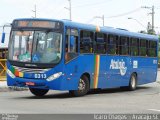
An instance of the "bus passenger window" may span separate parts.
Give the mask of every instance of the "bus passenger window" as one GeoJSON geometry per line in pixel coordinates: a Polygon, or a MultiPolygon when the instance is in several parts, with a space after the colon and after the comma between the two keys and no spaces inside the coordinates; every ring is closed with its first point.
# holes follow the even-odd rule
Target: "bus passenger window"
{"type": "Polygon", "coordinates": [[[102,33],[96,33],[96,38],[95,36],[96,44],[96,51],[94,52],[101,54],[105,54],[106,52],[106,40],[105,42],[106,38],[107,35],[106,35],[102,33]]]}
{"type": "Polygon", "coordinates": [[[107,49],[107,54],[114,54],[115,55],[116,54],[117,44],[118,37],[114,35],[110,35],[108,36],[107,49]]]}
{"type": "Polygon", "coordinates": [[[157,42],[155,41],[149,41],[148,50],[147,48],[148,54],[148,56],[151,57],[157,57],[157,42]]]}
{"type": "Polygon", "coordinates": [[[147,56],[147,51],[146,53],[147,49],[147,40],[141,39],[140,42],[139,55],[142,56],[147,56]]]}
{"type": "Polygon", "coordinates": [[[85,31],[81,31],[80,34],[80,53],[93,53],[93,32],[85,31]]]}
{"type": "Polygon", "coordinates": [[[119,54],[122,55],[128,55],[129,51],[129,38],[127,37],[120,37],[120,42],[119,47],[120,49],[119,54]]]}
{"type": "Polygon", "coordinates": [[[138,40],[140,39],[134,38],[130,38],[130,55],[133,56],[138,56],[138,45],[139,47],[138,40]]]}

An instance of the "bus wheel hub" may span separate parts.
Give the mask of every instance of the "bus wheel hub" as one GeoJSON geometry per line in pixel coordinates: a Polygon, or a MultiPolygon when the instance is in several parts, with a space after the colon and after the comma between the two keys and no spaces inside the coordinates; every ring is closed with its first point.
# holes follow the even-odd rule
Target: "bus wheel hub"
{"type": "Polygon", "coordinates": [[[84,90],[85,88],[85,84],[84,80],[80,79],[79,85],[78,89],[80,90],[84,90]]]}

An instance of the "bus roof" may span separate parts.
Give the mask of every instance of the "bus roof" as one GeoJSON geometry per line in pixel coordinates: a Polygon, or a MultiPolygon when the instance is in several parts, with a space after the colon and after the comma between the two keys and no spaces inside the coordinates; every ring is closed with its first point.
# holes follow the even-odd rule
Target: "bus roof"
{"type": "MultiPolygon", "coordinates": [[[[119,35],[131,37],[135,37],[138,38],[136,37],[143,39],[147,39],[156,40],[156,41],[158,40],[158,36],[156,35],[152,35],[140,33],[132,32],[128,31],[124,29],[116,28],[118,29],[114,28],[105,26],[104,27],[100,27],[100,31],[104,33],[116,34],[119,35]]],[[[96,29],[98,27],[93,25],[87,24],[78,23],[67,20],[62,20],[66,26],[72,26],[76,28],[77,27],[82,29],[91,30],[95,31],[96,29]]]]}
{"type": "MultiPolygon", "coordinates": [[[[152,35],[140,33],[132,32],[128,31],[124,29],[118,29],[110,27],[109,27],[103,26],[105,27],[100,27],[100,31],[104,33],[106,33],[125,36],[132,37],[134,37],[144,39],[148,39],[156,41],[158,41],[158,36],[156,35],[152,35]]],[[[43,20],[54,21],[58,21],[63,22],[65,26],[72,26],[74,28],[82,29],[87,30],[96,31],[97,26],[89,24],[85,24],[76,22],[73,22],[69,20],[64,19],[64,20],[49,19],[39,18],[22,18],[20,19],[14,19],[17,20],[41,20],[39,21],[43,20]]]]}

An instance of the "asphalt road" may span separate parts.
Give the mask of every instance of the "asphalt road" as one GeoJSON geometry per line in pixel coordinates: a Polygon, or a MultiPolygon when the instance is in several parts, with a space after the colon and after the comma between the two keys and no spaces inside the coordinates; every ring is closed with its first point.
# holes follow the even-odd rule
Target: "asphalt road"
{"type": "MultiPolygon", "coordinates": [[[[56,113],[64,114],[62,113],[68,114],[72,113],[76,114],[76,113],[80,114],[83,113],[87,114],[92,113],[159,113],[160,115],[160,84],[158,83],[151,83],[153,84],[142,85],[144,86],[139,86],[137,90],[135,91],[125,91],[118,88],[116,89],[110,89],[98,91],[91,92],[85,96],[76,98],[69,95],[68,92],[51,91],[43,98],[39,98],[35,97],[28,91],[3,92],[0,92],[0,113],[11,113],[16,114],[20,113],[45,114],[58,114],[56,113]]],[[[160,80],[160,71],[159,71],[157,80],[160,80]]]]}

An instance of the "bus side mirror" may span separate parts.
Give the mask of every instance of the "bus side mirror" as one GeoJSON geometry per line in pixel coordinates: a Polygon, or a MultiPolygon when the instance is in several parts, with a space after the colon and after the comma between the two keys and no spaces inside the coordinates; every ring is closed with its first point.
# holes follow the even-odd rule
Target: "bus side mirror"
{"type": "Polygon", "coordinates": [[[2,36],[1,43],[4,43],[5,39],[5,33],[3,31],[2,36]]]}

